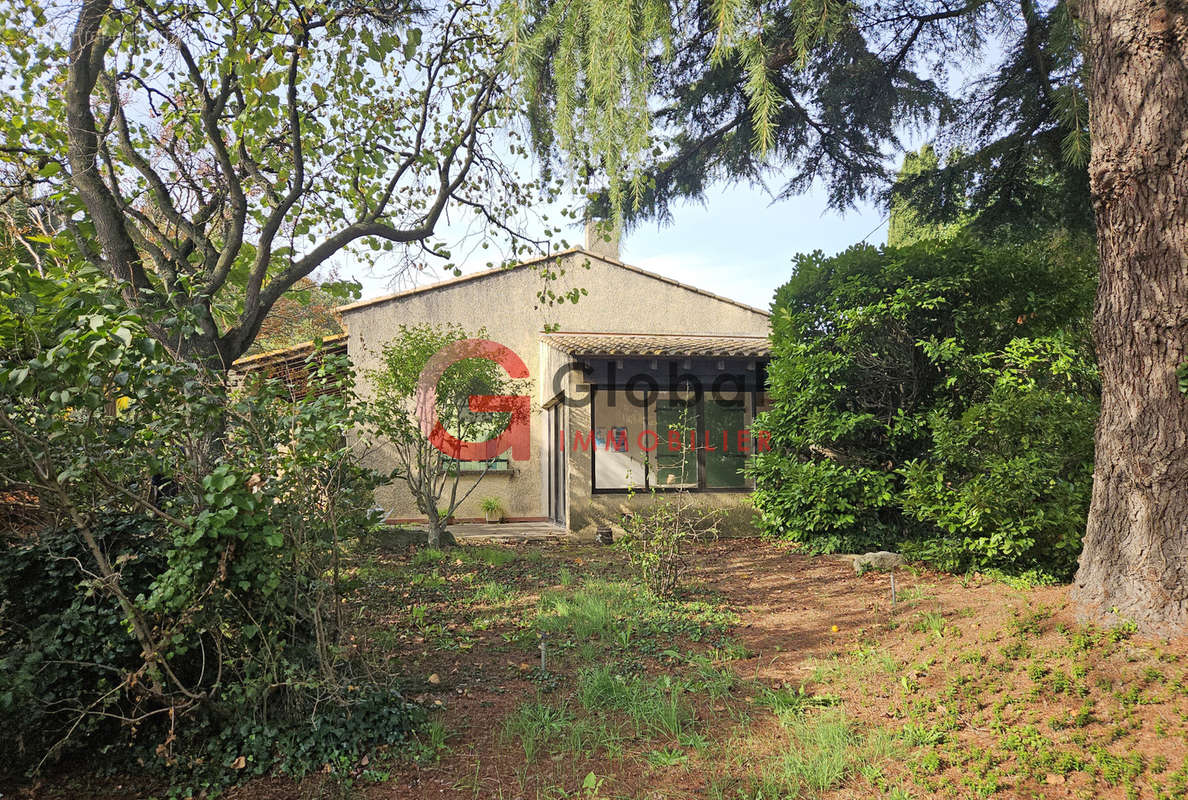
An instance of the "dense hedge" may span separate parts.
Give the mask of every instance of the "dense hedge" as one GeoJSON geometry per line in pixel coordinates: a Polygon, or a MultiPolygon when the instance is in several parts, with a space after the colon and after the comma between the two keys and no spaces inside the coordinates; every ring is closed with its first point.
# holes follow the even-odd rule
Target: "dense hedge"
{"type": "Polygon", "coordinates": [[[778,290],[773,307],[773,359],[768,376],[773,408],[756,423],[772,433],[773,451],[755,460],[756,502],[766,534],[824,552],[895,548],[950,569],[993,569],[1036,577],[1065,578],[1074,570],[1088,507],[1099,387],[1088,327],[1095,285],[1095,266],[1089,242],[1061,240],[1031,245],[990,245],[959,239],[882,248],[860,245],[828,259],[817,253],[797,257],[793,279],[778,290]]]}

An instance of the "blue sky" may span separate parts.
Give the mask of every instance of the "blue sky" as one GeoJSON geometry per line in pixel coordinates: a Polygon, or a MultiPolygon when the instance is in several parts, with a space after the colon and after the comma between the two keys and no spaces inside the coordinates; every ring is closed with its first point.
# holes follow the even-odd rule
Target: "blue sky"
{"type": "MultiPolygon", "coordinates": [[[[793,254],[819,249],[830,255],[864,239],[877,245],[887,238],[883,212],[871,203],[843,213],[828,209],[823,187],[790,199],[775,202],[760,188],[737,184],[714,187],[702,203],[692,202],[675,207],[670,224],[645,223],[624,235],[620,249],[622,260],[699,288],[767,310],[775,289],[789,278],[793,254]]],[[[346,261],[341,275],[362,280],[364,298],[388,293],[394,289],[382,274],[362,275],[346,261]]],[[[492,252],[479,252],[472,262],[463,264],[464,273],[482,269],[492,252]]],[[[576,227],[562,235],[570,244],[582,244],[584,232],[576,227]]],[[[421,276],[414,285],[425,285],[444,277],[437,272],[421,276]]],[[[409,288],[405,281],[398,288],[409,288]]]]}
{"type": "Polygon", "coordinates": [[[870,204],[842,213],[828,209],[824,189],[773,203],[762,190],[743,185],[717,188],[703,204],[687,204],[673,212],[672,224],[661,227],[652,222],[626,234],[621,244],[621,260],[712,292],[766,309],[776,288],[789,278],[793,254],[820,249],[830,255],[868,237],[867,241],[878,244],[886,240],[883,211],[870,204]]]}

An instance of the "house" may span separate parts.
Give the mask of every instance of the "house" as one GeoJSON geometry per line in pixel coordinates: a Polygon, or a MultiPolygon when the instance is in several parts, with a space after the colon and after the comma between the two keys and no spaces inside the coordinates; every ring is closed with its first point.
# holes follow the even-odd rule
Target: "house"
{"type": "Polygon", "coordinates": [[[339,334],[323,338],[319,343],[307,342],[292,346],[243,357],[235,361],[231,375],[233,389],[240,387],[249,376],[281,381],[285,384],[294,400],[300,400],[312,392],[316,394],[323,394],[327,390],[319,387],[317,381],[309,382],[322,360],[329,356],[345,356],[347,352],[347,334],[339,334]]]}
{"type": "MultiPolygon", "coordinates": [[[[753,415],[765,406],[764,377],[769,354],[768,313],[620,262],[616,243],[587,236],[587,246],[511,267],[486,271],[340,307],[349,358],[360,376],[359,395],[369,397],[366,371],[380,367],[382,346],[404,325],[459,323],[469,332],[485,329],[486,336],[518,357],[529,376],[527,446],[502,452],[455,516],[459,519],[481,519],[479,504],[484,497],[499,497],[509,521],[554,521],[577,533],[618,522],[625,512],[651,502],[651,494],[681,487],[693,493],[696,502],[728,510],[725,526],[748,526],[751,512],[745,501],[751,484],[741,470],[749,454],[766,446],[765,438],[750,431],[753,415]],[[576,289],[585,290],[578,302],[547,302],[576,289]]],[[[407,489],[398,482],[379,489],[376,500],[394,522],[419,518],[407,489]]],[[[365,456],[379,469],[394,467],[383,445],[374,445],[365,456]]]]}

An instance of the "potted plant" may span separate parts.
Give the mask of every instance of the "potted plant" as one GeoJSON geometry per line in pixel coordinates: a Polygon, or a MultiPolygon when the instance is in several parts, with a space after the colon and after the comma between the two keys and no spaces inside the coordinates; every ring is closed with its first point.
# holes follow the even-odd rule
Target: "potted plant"
{"type": "Polygon", "coordinates": [[[492,497],[488,497],[481,500],[480,507],[483,512],[488,523],[496,523],[502,521],[503,511],[501,502],[498,498],[492,497]]]}

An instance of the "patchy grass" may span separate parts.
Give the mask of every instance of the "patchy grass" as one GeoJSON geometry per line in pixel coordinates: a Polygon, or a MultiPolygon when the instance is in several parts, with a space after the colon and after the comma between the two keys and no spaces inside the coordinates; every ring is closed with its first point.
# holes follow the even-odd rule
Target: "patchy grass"
{"type": "Polygon", "coordinates": [[[846,562],[802,556],[756,542],[725,541],[693,548],[689,586],[672,598],[657,598],[640,583],[618,550],[590,545],[465,546],[448,550],[395,551],[373,546],[344,566],[343,647],[362,669],[398,681],[410,699],[437,710],[403,750],[360,754],[295,787],[281,777],[235,789],[230,797],[511,798],[655,798],[728,800],[1022,798],[1167,800],[1188,797],[1188,643],[1144,641],[1129,625],[1107,630],[1077,623],[1066,605],[1064,588],[1011,586],[976,575],[954,578],[923,571],[899,573],[894,607],[886,574],[855,576],[846,562]]]}
{"type": "Polygon", "coordinates": [[[1005,797],[1183,797],[1188,785],[1188,678],[1184,648],[1138,642],[1131,628],[1100,630],[1070,620],[1059,588],[1014,588],[974,576],[954,579],[930,573],[902,574],[894,608],[884,576],[857,576],[827,559],[790,558],[751,542],[744,558],[723,544],[702,549],[692,585],[674,599],[657,598],[638,581],[616,551],[597,548],[463,548],[371,563],[357,573],[362,617],[376,618],[387,609],[396,629],[369,641],[373,647],[394,648],[415,664],[424,661],[444,676],[453,652],[468,666],[425,694],[446,699],[446,720],[488,719],[442,747],[439,769],[451,774],[456,797],[716,797],[732,800],[850,797],[894,798],[1005,797]],[[391,608],[391,585],[401,586],[402,608],[391,608]]]}

